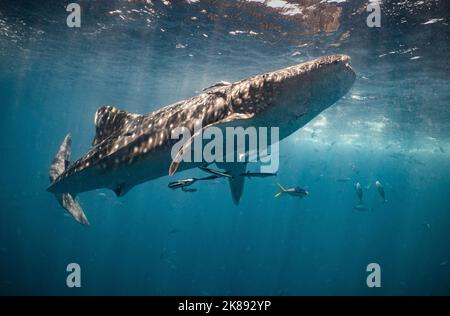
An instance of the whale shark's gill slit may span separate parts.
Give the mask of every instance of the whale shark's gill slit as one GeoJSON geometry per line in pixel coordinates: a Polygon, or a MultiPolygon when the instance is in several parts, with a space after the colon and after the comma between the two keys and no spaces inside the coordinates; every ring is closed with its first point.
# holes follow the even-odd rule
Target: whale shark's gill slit
{"type": "Polygon", "coordinates": [[[97,145],[112,135],[116,133],[121,132],[126,125],[133,120],[141,116],[142,115],[127,112],[111,106],[104,106],[99,108],[96,112],[94,121],[96,126],[96,134],[93,141],[93,146],[97,145]]]}

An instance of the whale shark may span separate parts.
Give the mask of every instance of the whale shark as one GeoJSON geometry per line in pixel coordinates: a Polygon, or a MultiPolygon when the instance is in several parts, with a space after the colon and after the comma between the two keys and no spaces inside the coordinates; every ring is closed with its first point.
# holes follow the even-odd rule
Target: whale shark
{"type": "MultiPolygon", "coordinates": [[[[67,135],[57,153],[49,171],[51,184],[47,190],[55,195],[60,204],[81,224],[89,224],[87,218],[76,199],[79,193],[104,188],[112,189],[118,197],[125,195],[130,189],[139,184],[174,173],[177,169],[182,170],[194,168],[205,164],[192,162],[175,165],[171,155],[171,149],[178,140],[171,138],[171,131],[181,127],[186,128],[193,134],[196,122],[201,122],[202,127],[251,126],[279,127],[279,140],[284,139],[302,127],[337,101],[348,92],[357,77],[350,65],[350,57],[346,55],[329,55],[274,71],[259,74],[233,83],[222,81],[203,90],[200,94],[164,107],[156,111],[145,114],[131,113],[109,105],[103,106],[96,111],[94,119],[95,133],[91,149],[75,162],[70,163],[71,136],[67,135]]],[[[230,173],[229,183],[234,203],[239,204],[243,191],[245,177],[240,177],[246,170],[246,163],[236,162],[217,162],[216,165],[230,173]]]]}

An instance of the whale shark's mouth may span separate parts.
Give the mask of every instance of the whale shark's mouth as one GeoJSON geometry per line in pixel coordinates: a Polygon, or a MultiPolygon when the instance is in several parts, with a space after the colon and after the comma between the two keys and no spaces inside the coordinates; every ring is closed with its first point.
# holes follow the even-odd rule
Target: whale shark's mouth
{"type": "Polygon", "coordinates": [[[282,80],[289,76],[296,76],[308,73],[314,72],[314,71],[322,68],[326,68],[331,66],[342,65],[349,70],[353,71],[350,65],[351,57],[347,55],[343,54],[338,54],[336,55],[331,55],[322,57],[309,61],[289,67],[272,72],[268,74],[267,79],[271,80],[273,77],[273,80],[282,80]]]}

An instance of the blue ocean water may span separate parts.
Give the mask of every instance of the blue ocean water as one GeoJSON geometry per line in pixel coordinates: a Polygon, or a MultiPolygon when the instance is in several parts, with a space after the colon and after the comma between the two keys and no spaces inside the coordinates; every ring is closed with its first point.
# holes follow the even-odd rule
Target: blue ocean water
{"type": "MultiPolygon", "coordinates": [[[[0,206],[0,294],[127,295],[424,295],[450,294],[450,157],[450,66],[448,53],[450,12],[445,0],[381,1],[381,27],[367,27],[366,1],[277,0],[263,1],[77,1],[82,9],[81,28],[66,27],[66,1],[5,1],[0,1],[0,206]],[[337,52],[350,55],[357,79],[349,93],[302,129],[281,142],[278,180],[286,186],[305,186],[311,194],[303,199],[287,196],[273,197],[278,190],[274,178],[247,180],[240,206],[234,205],[225,179],[196,184],[197,192],[190,193],[168,189],[169,176],[137,186],[120,199],[110,190],[95,190],[77,196],[91,223],[88,227],[76,223],[46,190],[49,185],[48,168],[65,135],[70,132],[73,139],[72,156],[74,160],[89,150],[95,131],[94,112],[105,103],[131,112],[146,113],[195,94],[219,80],[233,81],[337,52]],[[66,287],[66,266],[73,261],[81,266],[82,288],[66,287]],[[380,264],[382,288],[368,288],[366,266],[373,262],[380,264]],[[366,210],[356,211],[355,182],[361,182],[366,210]],[[383,203],[374,185],[378,179],[384,186],[387,202],[383,203]]],[[[198,169],[176,174],[180,178],[203,175],[198,169]]]]}

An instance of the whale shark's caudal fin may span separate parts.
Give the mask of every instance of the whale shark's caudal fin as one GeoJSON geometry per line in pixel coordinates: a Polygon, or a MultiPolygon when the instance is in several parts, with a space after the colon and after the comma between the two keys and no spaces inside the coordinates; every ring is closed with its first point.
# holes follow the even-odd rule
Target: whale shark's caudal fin
{"type": "MultiPolygon", "coordinates": [[[[71,138],[70,134],[68,134],[61,145],[58,152],[55,157],[50,167],[49,172],[50,181],[53,183],[66,169],[69,165],[71,152],[71,138]]],[[[74,197],[69,193],[55,193],[55,196],[62,207],[68,211],[80,224],[90,225],[81,207],[74,197]]]]}

